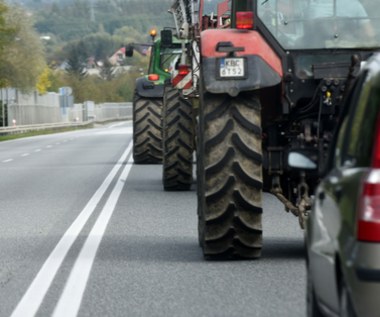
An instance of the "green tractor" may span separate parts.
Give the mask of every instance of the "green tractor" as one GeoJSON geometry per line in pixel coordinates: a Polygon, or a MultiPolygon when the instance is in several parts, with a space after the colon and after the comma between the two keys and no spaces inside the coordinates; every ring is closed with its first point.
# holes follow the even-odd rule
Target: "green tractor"
{"type": "MultiPolygon", "coordinates": [[[[133,51],[145,46],[150,48],[150,61],[147,75],[137,78],[136,83],[133,101],[133,156],[135,164],[162,164],[162,112],[165,81],[171,78],[170,72],[174,69],[174,65],[178,60],[181,53],[181,43],[174,38],[170,41],[170,45],[162,42],[161,38],[155,39],[156,35],[156,31],[152,30],[150,34],[153,40],[153,44],[129,44],[126,48],[126,57],[133,57],[133,51]]],[[[161,33],[161,37],[168,33],[164,29],[161,33]]]]}

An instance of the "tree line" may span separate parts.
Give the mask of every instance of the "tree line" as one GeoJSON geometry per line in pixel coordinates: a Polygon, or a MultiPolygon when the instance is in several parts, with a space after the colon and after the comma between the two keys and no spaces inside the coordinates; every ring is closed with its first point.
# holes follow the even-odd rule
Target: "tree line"
{"type": "Polygon", "coordinates": [[[74,0],[68,3],[55,2],[51,4],[46,4],[43,10],[37,10],[35,27],[39,33],[53,33],[59,40],[66,41],[74,40],[92,33],[101,32],[105,32],[112,35],[117,30],[128,25],[142,34],[146,33],[152,26],[163,27],[169,22],[172,26],[171,20],[167,12],[172,2],[172,0],[113,0],[112,1],[104,0],[91,1],[87,0],[74,0]]]}
{"type": "MultiPolygon", "coordinates": [[[[71,86],[74,92],[75,102],[82,102],[89,99],[96,102],[113,101],[132,101],[135,77],[141,76],[141,70],[146,68],[149,58],[137,55],[126,61],[126,66],[130,66],[128,72],[115,73],[107,60],[114,52],[128,42],[136,42],[150,38],[148,34],[144,35],[132,26],[123,25],[119,28],[114,28],[112,34],[103,29],[101,25],[107,25],[107,20],[101,20],[100,12],[106,1],[95,3],[98,24],[98,30],[90,28],[84,32],[82,27],[75,27],[71,28],[73,36],[68,40],[61,40],[66,37],[67,25],[81,26],[86,25],[87,19],[82,18],[88,13],[88,1],[76,0],[71,3],[64,3],[59,8],[57,4],[49,4],[50,10],[35,11],[10,4],[0,0],[0,88],[7,87],[14,87],[26,92],[37,88],[41,94],[51,91],[57,92],[60,86],[71,86]],[[93,59],[96,64],[101,69],[98,75],[89,75],[86,70],[89,58],[93,59]],[[55,25],[61,29],[48,28],[44,33],[40,28],[44,24],[44,17],[55,20],[55,25]],[[65,24],[56,23],[66,19],[65,24]]],[[[116,8],[117,1],[111,1],[112,5],[107,9],[112,12],[111,8],[116,8]]],[[[103,9],[103,15],[107,14],[107,10],[103,9]]],[[[129,8],[120,6],[123,11],[129,8]]]]}
{"type": "MultiPolygon", "coordinates": [[[[22,8],[8,1],[0,0],[0,87],[14,87],[26,91],[37,88],[41,94],[51,91],[57,92],[59,87],[68,86],[73,87],[75,102],[90,100],[97,102],[112,101],[132,101],[135,77],[141,76],[141,71],[147,68],[148,58],[137,54],[132,58],[125,61],[125,66],[129,66],[129,72],[115,74],[107,59],[118,49],[131,42],[150,42],[149,31],[152,27],[159,29],[174,25],[172,17],[167,12],[174,0],[59,0],[23,0],[27,6],[22,8]],[[88,62],[90,57],[101,70],[98,75],[88,75],[88,62]]],[[[206,2],[209,11],[213,2],[206,2]]]]}
{"type": "Polygon", "coordinates": [[[44,51],[38,35],[34,30],[31,21],[25,18],[25,12],[17,7],[9,7],[2,1],[0,1],[0,87],[7,87],[5,86],[17,87],[23,90],[27,90],[34,82],[45,66],[44,51]]]}

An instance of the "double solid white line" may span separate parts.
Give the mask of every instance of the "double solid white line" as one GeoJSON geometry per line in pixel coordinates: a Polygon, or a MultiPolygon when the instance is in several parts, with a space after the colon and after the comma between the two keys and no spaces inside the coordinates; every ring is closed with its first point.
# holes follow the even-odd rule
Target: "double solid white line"
{"type": "MultiPolygon", "coordinates": [[[[12,314],[11,317],[30,317],[35,316],[40,306],[68,252],[97,206],[114,179],[116,175],[131,152],[133,144],[131,142],[117,163],[99,188],[63,236],[48,258],[45,262],[12,314]]],[[[77,316],[85,289],[96,254],[101,241],[109,221],[112,215],[133,163],[132,156],[128,162],[117,181],[105,205],[84,244],[71,272],[62,294],[54,311],[53,317],[65,316],[66,317],[77,316]]]]}

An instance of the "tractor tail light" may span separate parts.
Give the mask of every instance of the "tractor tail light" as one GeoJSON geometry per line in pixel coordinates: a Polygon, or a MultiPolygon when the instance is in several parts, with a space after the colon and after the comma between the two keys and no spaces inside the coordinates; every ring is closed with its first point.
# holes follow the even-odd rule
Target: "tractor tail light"
{"type": "Polygon", "coordinates": [[[148,80],[151,81],[158,81],[159,79],[159,75],[157,74],[149,74],[148,76],[148,80]]]}
{"type": "Polygon", "coordinates": [[[179,75],[183,76],[187,76],[185,75],[189,74],[190,70],[188,65],[179,65],[178,67],[178,71],[179,75]]]}
{"type": "Polygon", "coordinates": [[[253,12],[251,11],[239,11],[241,12],[236,12],[236,28],[245,30],[252,29],[254,25],[254,21],[253,12]]]}

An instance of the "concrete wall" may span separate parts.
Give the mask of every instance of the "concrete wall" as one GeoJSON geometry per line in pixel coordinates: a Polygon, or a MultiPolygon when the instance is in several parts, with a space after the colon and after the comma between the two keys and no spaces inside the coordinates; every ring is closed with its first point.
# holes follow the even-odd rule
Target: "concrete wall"
{"type": "Polygon", "coordinates": [[[88,101],[82,104],[74,104],[71,96],[63,96],[57,93],[49,93],[44,95],[40,95],[36,92],[29,94],[22,94],[13,89],[6,91],[0,91],[0,100],[8,104],[7,108],[8,112],[8,126],[54,123],[81,122],[91,121],[102,122],[112,120],[119,120],[128,118],[132,116],[131,103],[110,103],[96,104],[92,101],[88,101]]]}

